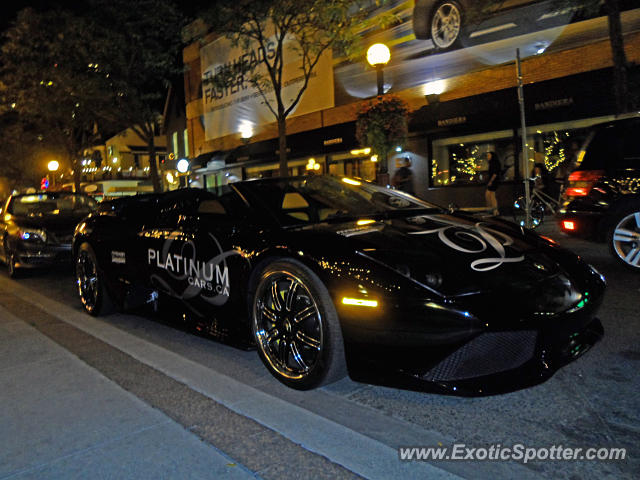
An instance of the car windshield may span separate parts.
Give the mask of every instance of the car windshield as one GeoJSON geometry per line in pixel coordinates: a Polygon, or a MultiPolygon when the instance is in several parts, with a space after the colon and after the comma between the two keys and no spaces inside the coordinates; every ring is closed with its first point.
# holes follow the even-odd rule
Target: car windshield
{"type": "Polygon", "coordinates": [[[16,196],[12,199],[8,208],[7,212],[14,215],[21,216],[66,215],[77,215],[88,214],[96,207],[96,203],[90,198],[82,195],[68,194],[47,193],[45,194],[37,194],[16,196]]]}
{"type": "Polygon", "coordinates": [[[415,211],[432,210],[441,208],[405,193],[350,178],[340,178],[328,176],[310,176],[288,179],[277,179],[244,183],[244,189],[254,197],[254,201],[263,205],[271,211],[282,225],[287,226],[332,221],[338,221],[365,216],[375,216],[388,218],[397,215],[410,214],[415,211]]]}

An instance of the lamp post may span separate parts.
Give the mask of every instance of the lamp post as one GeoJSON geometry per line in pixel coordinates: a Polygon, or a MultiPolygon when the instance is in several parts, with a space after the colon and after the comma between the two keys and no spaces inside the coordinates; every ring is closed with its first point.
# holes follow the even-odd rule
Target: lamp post
{"type": "Polygon", "coordinates": [[[180,175],[179,174],[180,183],[180,187],[189,187],[188,180],[188,172],[190,167],[190,163],[187,159],[183,158],[177,162],[176,167],[180,175]]]}
{"type": "Polygon", "coordinates": [[[51,160],[48,164],[47,167],[49,172],[51,172],[52,183],[52,187],[55,187],[56,182],[55,175],[55,174],[59,168],[59,162],[55,160],[51,160]]]}
{"type": "Polygon", "coordinates": [[[366,55],[368,63],[376,69],[377,77],[377,95],[380,96],[384,94],[384,75],[383,71],[384,67],[390,60],[390,49],[384,44],[378,43],[370,46],[366,55]]]}

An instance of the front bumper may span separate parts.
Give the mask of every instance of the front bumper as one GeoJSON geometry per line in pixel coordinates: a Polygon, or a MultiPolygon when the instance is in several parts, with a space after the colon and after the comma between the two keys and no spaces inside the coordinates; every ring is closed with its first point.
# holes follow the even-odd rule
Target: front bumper
{"type": "MultiPolygon", "coordinates": [[[[499,310],[494,310],[495,315],[485,314],[480,317],[469,316],[466,326],[463,320],[455,324],[450,317],[437,318],[433,310],[428,316],[415,310],[408,310],[406,304],[390,323],[404,326],[404,330],[378,330],[374,336],[370,329],[360,328],[357,333],[349,328],[342,330],[345,334],[347,363],[351,378],[358,381],[420,391],[467,396],[490,395],[513,391],[540,383],[551,377],[556,371],[585,353],[602,338],[604,330],[596,315],[604,296],[605,282],[594,272],[584,282],[583,298],[578,305],[563,313],[530,315],[525,318],[512,317],[509,322],[499,310]],[[410,331],[406,328],[409,324],[415,327],[410,331]]],[[[375,325],[375,319],[370,315],[366,323],[375,325]]]]}
{"type": "Polygon", "coordinates": [[[21,245],[14,251],[15,255],[16,267],[23,268],[35,268],[63,264],[70,264],[72,259],[71,249],[71,245],[48,245],[21,245]]]}
{"type": "Polygon", "coordinates": [[[398,368],[373,367],[370,363],[366,368],[362,362],[351,365],[349,369],[350,376],[357,381],[425,392],[465,396],[484,396],[511,392],[544,382],[562,367],[584,354],[604,336],[604,330],[600,321],[595,318],[578,330],[562,336],[553,333],[532,330],[518,331],[490,332],[480,335],[453,352],[439,363],[425,371],[416,369],[417,365],[398,368]]]}

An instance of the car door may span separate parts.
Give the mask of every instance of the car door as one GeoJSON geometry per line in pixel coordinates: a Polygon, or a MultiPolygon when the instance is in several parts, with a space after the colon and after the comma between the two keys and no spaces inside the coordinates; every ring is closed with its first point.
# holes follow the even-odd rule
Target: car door
{"type": "Polygon", "coordinates": [[[186,281],[183,257],[189,257],[189,252],[184,252],[193,244],[193,240],[184,230],[184,222],[192,216],[196,200],[191,192],[181,191],[176,193],[166,194],[158,199],[154,214],[144,224],[138,233],[139,243],[141,247],[139,254],[143,263],[140,273],[150,287],[168,295],[182,299],[186,281]]]}
{"type": "Polygon", "coordinates": [[[161,291],[183,301],[189,308],[200,316],[213,320],[219,315],[235,312],[240,304],[244,305],[244,295],[249,269],[248,255],[243,246],[248,235],[246,230],[248,210],[236,193],[230,189],[220,190],[221,195],[202,191],[200,195],[179,200],[181,204],[167,208],[162,224],[148,232],[147,247],[147,259],[152,285],[161,291]]]}
{"type": "Polygon", "coordinates": [[[227,191],[224,195],[202,198],[193,217],[185,218],[181,226],[181,233],[193,241],[193,250],[186,250],[192,254],[185,263],[187,269],[185,273],[188,287],[186,301],[191,309],[207,316],[231,316],[239,309],[244,312],[246,287],[250,268],[249,258],[251,249],[248,245],[255,236],[252,225],[248,220],[248,212],[239,201],[235,192],[227,191]]]}

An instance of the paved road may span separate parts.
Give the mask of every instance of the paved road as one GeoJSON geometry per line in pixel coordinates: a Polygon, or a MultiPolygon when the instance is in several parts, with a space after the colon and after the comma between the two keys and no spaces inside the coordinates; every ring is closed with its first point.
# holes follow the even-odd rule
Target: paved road
{"type": "Polygon", "coordinates": [[[71,272],[29,274],[15,283],[0,273],[0,397],[9,396],[11,401],[0,403],[0,431],[13,433],[0,435],[0,477],[62,477],[68,473],[104,471],[104,478],[148,476],[179,477],[192,467],[193,477],[212,478],[222,475],[305,478],[399,478],[521,478],[633,477],[640,469],[640,402],[638,398],[640,357],[640,275],[625,271],[612,260],[604,246],[566,238],[549,228],[545,231],[592,263],[606,275],[610,287],[600,314],[607,334],[600,344],[542,385],[508,395],[469,399],[426,394],[356,383],[348,379],[313,392],[297,392],[284,388],[265,371],[255,353],[238,350],[194,334],[178,322],[165,322],[149,315],[121,314],[95,319],[83,314],[77,301],[71,272]],[[398,461],[398,446],[450,446],[456,442],[477,447],[498,443],[505,445],[521,443],[527,446],[627,447],[630,459],[617,462],[471,462],[407,463],[398,461]],[[97,404],[112,421],[80,424],[88,429],[75,444],[65,426],[74,420],[64,401],[81,411],[97,404]],[[72,393],[74,382],[89,386],[89,394],[76,398],[72,393]],[[18,338],[29,339],[21,353],[8,354],[18,338]],[[43,370],[30,369],[29,357],[38,352],[43,370]],[[137,449],[153,458],[147,462],[133,453],[137,449]],[[25,374],[21,383],[13,381],[13,373],[25,374]],[[12,357],[14,370],[5,364],[12,357]]]}

